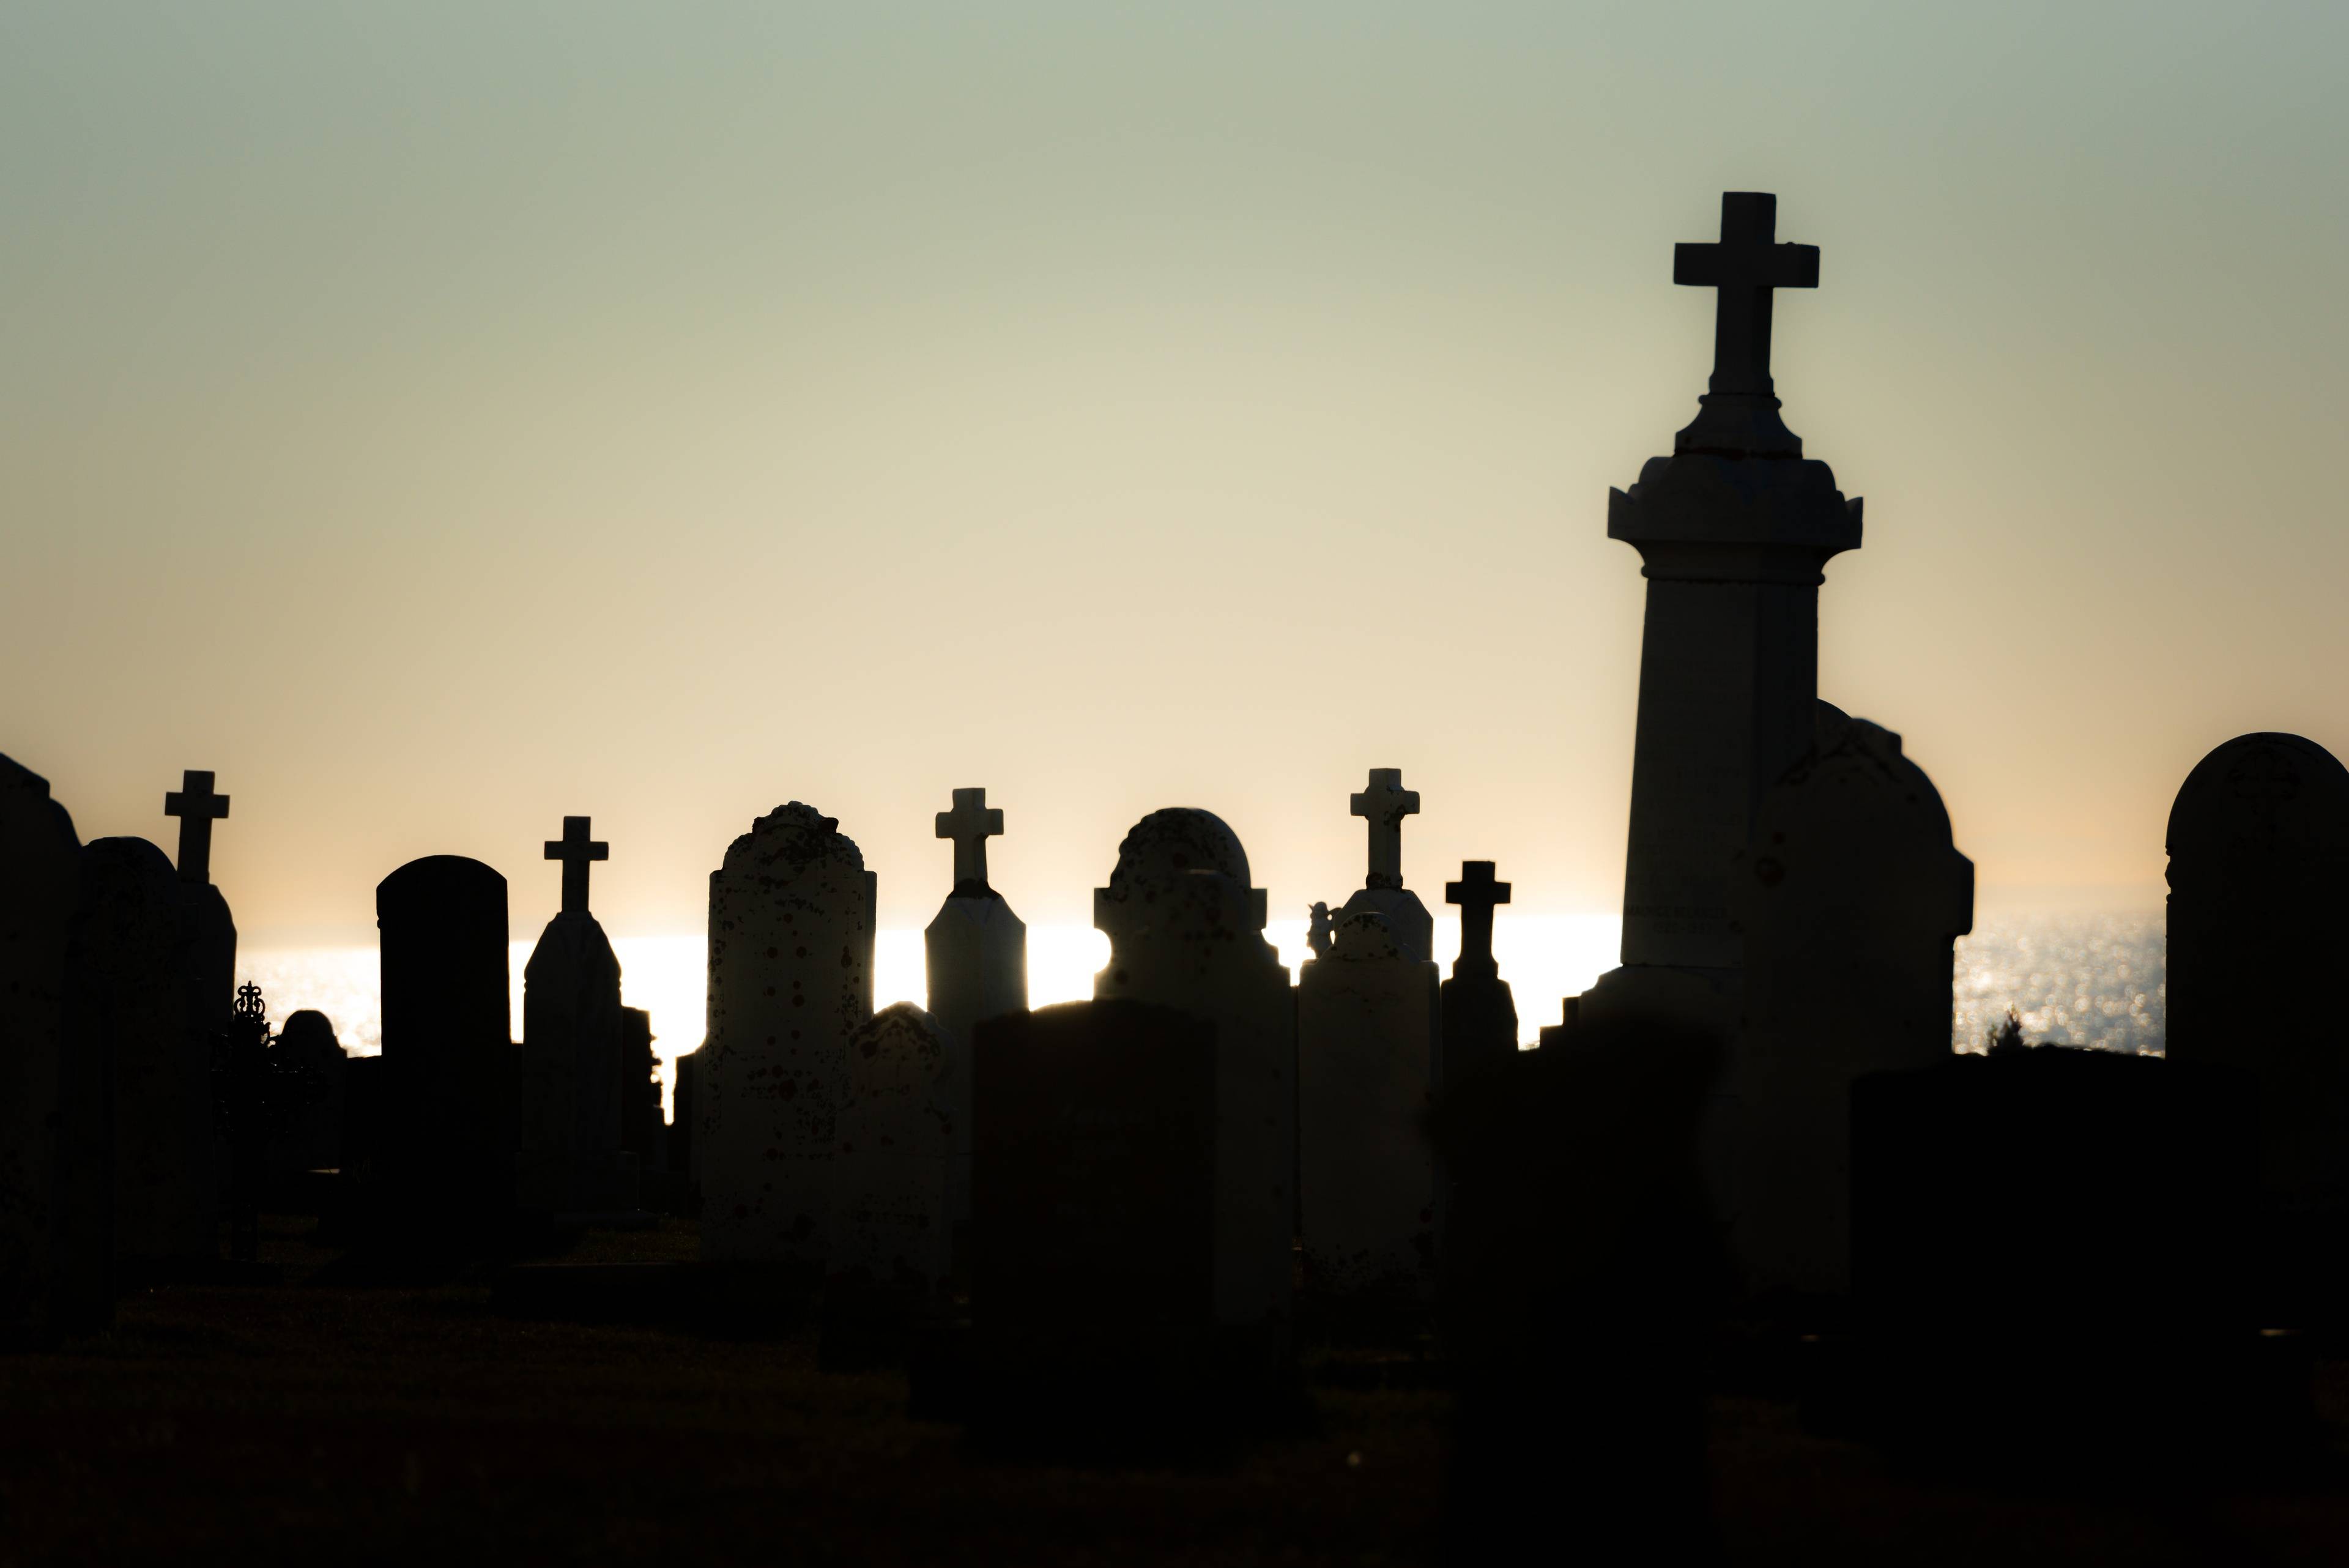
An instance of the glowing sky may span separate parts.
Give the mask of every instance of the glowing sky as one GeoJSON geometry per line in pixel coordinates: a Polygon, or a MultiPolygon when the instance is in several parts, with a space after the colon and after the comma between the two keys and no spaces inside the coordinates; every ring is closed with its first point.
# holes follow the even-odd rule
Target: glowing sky
{"type": "Polygon", "coordinates": [[[1709,361],[1710,295],[1670,285],[1672,242],[1711,238],[1723,189],[1776,191],[1782,236],[1822,246],[1822,288],[1780,303],[1775,366],[1790,423],[1867,504],[1867,546],[1832,564],[1822,600],[1822,695],[1899,731],[1940,784],[1989,898],[2153,899],[2168,798],[2200,753],[2237,732],[2282,727],[2349,751],[2349,545],[2339,505],[2349,5],[1164,5],[61,4],[11,0],[0,30],[0,749],[49,778],[85,833],[170,836],[159,805],[183,766],[213,767],[235,804],[212,860],[246,933],[366,935],[377,880],[418,853],[474,854],[512,878],[518,939],[553,913],[559,878],[538,847],[582,811],[614,846],[595,901],[616,932],[698,932],[708,872],[755,815],[797,797],[840,816],[878,872],[884,924],[920,926],[948,886],[931,820],[955,785],[985,784],[1009,817],[994,878],[1031,922],[1083,923],[1126,825],[1157,805],[1205,805],[1233,822],[1282,919],[1360,882],[1362,833],[1345,804],[1371,765],[1400,765],[1427,806],[1405,835],[1405,875],[1432,898],[1464,857],[1496,858],[1525,910],[1610,910],[1619,898],[1642,584],[1633,551],[1605,539],[1605,500],[1690,417],[1709,361]]]}

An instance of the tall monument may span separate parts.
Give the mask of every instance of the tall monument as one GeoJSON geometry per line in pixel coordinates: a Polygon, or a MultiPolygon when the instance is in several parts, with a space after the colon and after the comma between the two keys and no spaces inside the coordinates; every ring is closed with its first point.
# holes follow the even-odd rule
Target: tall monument
{"type": "Polygon", "coordinates": [[[1719,241],[1676,246],[1674,282],[1716,289],[1715,364],[1696,419],[1676,435],[1673,454],[1650,459],[1635,485],[1610,494],[1609,534],[1640,551],[1649,585],[1642,644],[1619,968],[1601,977],[1580,1009],[1585,1021],[1625,1011],[1666,1011],[1726,1027],[1736,1020],[1744,941],[1731,914],[1731,878],[1764,794],[1813,749],[1816,724],[1816,601],[1826,560],[1861,544],[1861,502],[1843,497],[1826,463],[1803,458],[1801,441],[1783,422],[1768,368],[1774,290],[1817,286],[1817,249],[1775,241],[1775,196],[1735,192],[1723,194],[1719,241]]]}

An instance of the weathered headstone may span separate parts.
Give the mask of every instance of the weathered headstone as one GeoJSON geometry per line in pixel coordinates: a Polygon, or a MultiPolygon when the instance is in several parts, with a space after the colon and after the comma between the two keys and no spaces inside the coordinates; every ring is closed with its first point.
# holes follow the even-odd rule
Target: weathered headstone
{"type": "Polygon", "coordinates": [[[2349,1035],[2342,1028],[2334,971],[2349,941],[2349,772],[2323,747],[2294,734],[2256,733],[2234,738],[2208,753],[2181,785],[2169,816],[2166,1051],[2172,1061],[2240,1066],[2260,1083],[2262,1185],[2278,1205],[2309,1211],[2349,1208],[2349,1035]]]}
{"type": "Polygon", "coordinates": [[[1816,604],[1826,560],[1861,543],[1861,504],[1840,494],[1827,464],[1802,458],[1802,442],[1783,423],[1769,369],[1773,290],[1817,285],[1817,250],[1775,242],[1775,198],[1764,193],[1724,193],[1719,242],[1676,248],[1674,282],[1717,289],[1713,372],[1698,417],[1677,435],[1673,454],[1649,461],[1635,485],[1610,497],[1609,534],[1640,551],[1647,585],[1626,873],[1621,967],[1604,975],[1584,1000],[1581,1022],[1670,1014],[1722,1033],[1736,1026],[1744,943],[1729,906],[1733,869],[1765,793],[1812,749],[1816,688],[1816,604]]]}
{"type": "Polygon", "coordinates": [[[1169,808],[1145,815],[1125,836],[1108,886],[1094,892],[1094,924],[1111,939],[1112,957],[1096,978],[1097,999],[1145,1002],[1193,1013],[1214,1024],[1216,1059],[1216,1320],[1228,1328],[1264,1331],[1275,1350],[1285,1340],[1292,1288],[1297,1136],[1295,1011],[1288,972],[1264,935],[1266,894],[1250,887],[1246,854],[1229,826],[1204,809],[1169,808]]]}
{"type": "Polygon", "coordinates": [[[871,1018],[876,886],[855,844],[838,832],[836,821],[794,801],[761,818],[731,845],[710,882],[708,1033],[702,1049],[695,1154],[702,1194],[701,1251],[705,1261],[772,1262],[821,1279],[827,1257],[827,1166],[833,1149],[849,1038],[871,1018]]]}
{"type": "Polygon", "coordinates": [[[926,1012],[908,1002],[883,1009],[851,1037],[831,1171],[831,1241],[827,1282],[827,1317],[852,1323],[912,1324],[944,1314],[953,1263],[952,1231],[958,1158],[969,1147],[968,1047],[955,1044],[926,1012]]]}
{"type": "Polygon", "coordinates": [[[1361,909],[1340,919],[1330,957],[1308,961],[1298,990],[1299,1191],[1305,1281],[1309,1293],[1340,1320],[1361,1313],[1405,1314],[1430,1303],[1434,1290],[1440,1199],[1435,1157],[1423,1127],[1439,1084],[1439,971],[1435,963],[1409,956],[1380,913],[1361,909]]]}
{"type": "Polygon", "coordinates": [[[512,1203],[519,1065],[511,1035],[506,879],[491,867],[466,857],[437,855],[411,861],[387,877],[377,888],[380,957],[382,1054],[388,1090],[379,1128],[379,1211],[407,1242],[459,1244],[473,1241],[512,1203]]]}
{"type": "Polygon", "coordinates": [[[1216,1330],[1219,1322],[1218,1060],[1215,1024],[1196,1014],[1122,1001],[1094,1001],[1005,1015],[978,1025],[972,1057],[976,1151],[973,1177],[970,1378],[975,1421],[1087,1425],[1157,1418],[1166,1403],[1220,1391],[1216,1330]]]}
{"type": "MultiPolygon", "coordinates": [[[[985,805],[985,789],[955,789],[952,810],[936,814],[936,833],[955,844],[954,887],[925,933],[929,1012],[959,1061],[967,1063],[972,1033],[978,1022],[1027,1009],[1026,927],[988,880],[986,839],[1003,832],[1003,813],[985,805]]],[[[966,1099],[951,1115],[959,1140],[951,1178],[951,1227],[959,1230],[968,1226],[971,1122],[966,1099]]],[[[958,1092],[968,1097],[968,1075],[957,1079],[958,1092]]]]}
{"type": "Polygon", "coordinates": [[[521,1200],[527,1208],[592,1214],[633,1209],[636,1200],[634,1167],[623,1158],[621,970],[609,941],[589,909],[589,866],[609,855],[606,844],[591,840],[589,817],[565,816],[564,838],[545,844],[545,857],[564,862],[562,908],[545,929],[525,968],[521,1200]]]}
{"type": "Polygon", "coordinates": [[[70,818],[39,776],[0,755],[0,1333],[50,1336],[103,1327],[111,1311],[112,1132],[104,1035],[97,1019],[72,1017],[70,1010],[83,1000],[74,961],[73,942],[81,899],[82,851],[70,818]]]}
{"type": "Polygon", "coordinates": [[[1403,789],[1400,769],[1372,768],[1364,790],[1350,796],[1351,814],[1366,820],[1369,864],[1363,887],[1351,895],[1332,919],[1340,924],[1347,917],[1366,911],[1379,913],[1405,956],[1423,961],[1433,957],[1433,917],[1416,895],[1404,889],[1401,846],[1402,819],[1420,811],[1419,793],[1403,789]]]}
{"type": "Polygon", "coordinates": [[[1446,1090],[1494,1063],[1512,1058],[1518,1051],[1518,1021],[1510,985],[1500,978],[1492,946],[1495,908],[1510,901],[1511,884],[1495,879],[1495,863],[1488,861],[1464,861],[1461,880],[1446,883],[1446,902],[1461,909],[1462,941],[1460,953],[1440,992],[1444,1039],[1441,1064],[1444,1086],[1446,1090]]]}
{"type": "Polygon", "coordinates": [[[326,1014],[305,1008],[287,1015],[271,1049],[286,1069],[318,1083],[320,1091],[314,1102],[292,1113],[272,1145],[269,1165],[274,1179],[297,1179],[308,1172],[340,1168],[343,1164],[343,1139],[347,1096],[348,1060],[326,1014]]]}
{"type": "Polygon", "coordinates": [[[1930,1066],[1950,1055],[1953,940],[1972,928],[1973,866],[1953,847],[1951,820],[1930,778],[1903,754],[1899,735],[1818,703],[1818,750],[1771,791],[1755,815],[1755,841],[1730,890],[1732,909],[1744,940],[1744,1025],[1725,1085],[1725,1216],[1750,1291],[1806,1296],[1838,1295],[1848,1287],[1849,1091],[1863,1073],[1930,1066]]]}
{"type": "Polygon", "coordinates": [[[97,839],[85,848],[80,947],[93,1014],[86,1022],[88,1040],[108,1054],[114,1110],[114,1251],[131,1275],[174,1272],[217,1258],[220,1181],[213,1114],[212,1037],[191,1026],[185,961],[187,934],[179,882],[161,850],[142,838],[97,839]]]}

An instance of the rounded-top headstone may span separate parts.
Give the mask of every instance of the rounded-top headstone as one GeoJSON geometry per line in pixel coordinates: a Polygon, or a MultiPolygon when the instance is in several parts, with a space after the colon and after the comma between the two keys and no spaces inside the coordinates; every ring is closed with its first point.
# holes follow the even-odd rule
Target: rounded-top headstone
{"type": "Polygon", "coordinates": [[[734,839],[723,861],[728,876],[752,875],[766,882],[781,884],[795,881],[812,868],[826,863],[851,869],[863,869],[863,857],[854,841],[838,832],[838,821],[794,800],[755,820],[750,832],[734,839]]]}
{"type": "Polygon", "coordinates": [[[305,1062],[320,1060],[341,1061],[345,1055],[330,1019],[320,1011],[302,1008],[287,1015],[281,1028],[275,1048],[289,1053],[289,1058],[305,1062]]]}
{"type": "Polygon", "coordinates": [[[2166,835],[2172,888],[2208,874],[2220,876],[2259,866],[2299,862],[2313,872],[2322,862],[2337,862],[2349,848],[2349,771],[2323,746],[2293,733],[2261,732],[2236,737],[2214,749],[2188,774],[2173,804],[2166,835]]]}
{"type": "Polygon", "coordinates": [[[1109,887],[1117,891],[1133,884],[1162,881],[1173,877],[1203,871],[1217,873],[1244,887],[1249,882],[1249,867],[1241,843],[1232,829],[1213,813],[1198,808],[1177,807],[1155,810],[1137,822],[1122,841],[1109,887]]]}

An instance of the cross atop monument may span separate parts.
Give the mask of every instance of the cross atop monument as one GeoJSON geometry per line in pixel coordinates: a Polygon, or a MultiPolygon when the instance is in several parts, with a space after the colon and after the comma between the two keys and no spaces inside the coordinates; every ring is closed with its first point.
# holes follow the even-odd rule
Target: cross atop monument
{"type": "Polygon", "coordinates": [[[544,859],[563,861],[562,909],[563,914],[588,914],[590,863],[608,859],[608,843],[590,840],[591,816],[564,816],[563,838],[544,843],[544,859]]]}
{"type": "Polygon", "coordinates": [[[1004,834],[1003,810],[986,806],[986,792],[983,788],[957,788],[952,791],[953,808],[936,815],[936,836],[954,840],[954,893],[975,897],[988,891],[986,843],[988,837],[1004,834]]]}
{"type": "Polygon", "coordinates": [[[1403,885],[1401,871],[1401,835],[1402,819],[1420,811],[1420,795],[1415,792],[1402,789],[1401,769],[1370,769],[1365,791],[1350,796],[1350,813],[1368,821],[1369,868],[1365,888],[1400,889],[1403,885]]]}
{"type": "Polygon", "coordinates": [[[212,822],[229,815],[230,797],[213,793],[215,773],[206,770],[184,770],[181,790],[166,794],[164,814],[181,819],[178,868],[181,880],[199,884],[209,883],[209,858],[212,822]]]}
{"type": "Polygon", "coordinates": [[[1819,251],[1816,246],[1775,242],[1775,195],[1754,192],[1726,192],[1723,195],[1720,236],[1716,243],[1684,243],[1675,245],[1673,281],[1680,285],[1714,287],[1717,292],[1715,358],[1709,389],[1713,393],[1767,397],[1774,394],[1769,369],[1774,290],[1782,287],[1817,287],[1819,251]]]}
{"type": "Polygon", "coordinates": [[[1462,909],[1462,946],[1454,974],[1497,974],[1497,966],[1491,949],[1495,906],[1511,902],[1511,884],[1495,880],[1495,863],[1488,861],[1464,861],[1462,879],[1445,884],[1445,900],[1462,909]]]}

